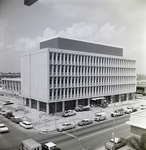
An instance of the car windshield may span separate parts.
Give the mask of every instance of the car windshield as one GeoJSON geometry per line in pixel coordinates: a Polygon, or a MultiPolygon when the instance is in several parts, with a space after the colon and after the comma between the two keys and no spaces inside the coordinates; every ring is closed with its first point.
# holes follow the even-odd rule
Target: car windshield
{"type": "Polygon", "coordinates": [[[26,125],[31,125],[31,123],[22,122],[26,125]]]}
{"type": "Polygon", "coordinates": [[[57,148],[57,146],[54,146],[49,149],[51,150],[56,150],[57,148]]]}

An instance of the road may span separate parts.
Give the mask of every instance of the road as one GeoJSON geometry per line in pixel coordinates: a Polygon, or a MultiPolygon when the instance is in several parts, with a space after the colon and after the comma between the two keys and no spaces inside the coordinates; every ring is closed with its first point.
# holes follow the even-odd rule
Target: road
{"type": "MultiPolygon", "coordinates": [[[[0,116],[0,122],[2,122],[6,124],[10,130],[10,132],[8,133],[0,134],[0,150],[17,150],[22,140],[30,138],[32,138],[39,142],[50,141],[57,143],[58,146],[63,150],[78,150],[83,149],[83,147],[87,150],[92,150],[99,147],[103,146],[111,137],[113,130],[113,119],[107,120],[103,122],[97,123],[84,127],[80,127],[72,131],[64,132],[61,133],[56,131],[47,133],[48,134],[41,134],[36,131],[34,131],[34,129],[27,130],[12,122],[3,116],[0,116]]],[[[128,136],[130,133],[130,128],[129,126],[124,124],[124,122],[128,120],[129,116],[128,115],[123,117],[119,117],[114,123],[118,125],[115,128],[115,136],[122,137],[128,136]]]]}

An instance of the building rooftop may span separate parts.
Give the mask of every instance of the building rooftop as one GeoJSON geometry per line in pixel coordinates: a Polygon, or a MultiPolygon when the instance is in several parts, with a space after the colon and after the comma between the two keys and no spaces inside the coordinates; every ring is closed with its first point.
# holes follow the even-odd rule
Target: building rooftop
{"type": "Polygon", "coordinates": [[[80,51],[84,52],[97,53],[106,55],[123,56],[123,49],[119,47],[104,45],[91,42],[84,41],[71,39],[64,38],[60,37],[58,37],[44,41],[40,42],[40,49],[49,48],[63,49],[68,50],[80,51]]]}

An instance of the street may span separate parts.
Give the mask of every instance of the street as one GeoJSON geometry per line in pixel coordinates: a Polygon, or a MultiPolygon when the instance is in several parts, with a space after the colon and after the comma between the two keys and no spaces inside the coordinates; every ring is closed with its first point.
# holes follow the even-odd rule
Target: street
{"type": "MultiPolygon", "coordinates": [[[[9,128],[10,132],[8,133],[4,133],[0,135],[0,146],[1,144],[0,150],[17,150],[22,140],[26,139],[31,138],[41,143],[42,142],[47,141],[51,141],[55,143],[63,150],[69,150],[67,149],[73,150],[77,150],[85,148],[87,150],[93,150],[104,145],[109,139],[112,135],[113,129],[113,119],[111,119],[111,121],[96,123],[88,126],[75,129],[73,131],[63,132],[61,133],[56,131],[52,132],[48,132],[47,134],[42,134],[33,129],[27,130],[14,123],[3,116],[0,116],[0,120],[9,128]]],[[[117,126],[115,128],[115,136],[122,137],[128,136],[130,134],[130,130],[129,126],[124,123],[127,119],[128,121],[129,116],[125,116],[123,117],[119,117],[116,121],[117,126]]]]}

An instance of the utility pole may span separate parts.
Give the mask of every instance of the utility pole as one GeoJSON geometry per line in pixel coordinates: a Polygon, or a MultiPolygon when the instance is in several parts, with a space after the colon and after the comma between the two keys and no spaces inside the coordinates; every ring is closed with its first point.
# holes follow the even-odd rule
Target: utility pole
{"type": "MultiPolygon", "coordinates": [[[[114,115],[113,126],[113,131],[112,136],[114,144],[113,150],[115,150],[115,117],[114,115]]],[[[115,100],[113,95],[114,110],[115,113],[115,100]]]]}

